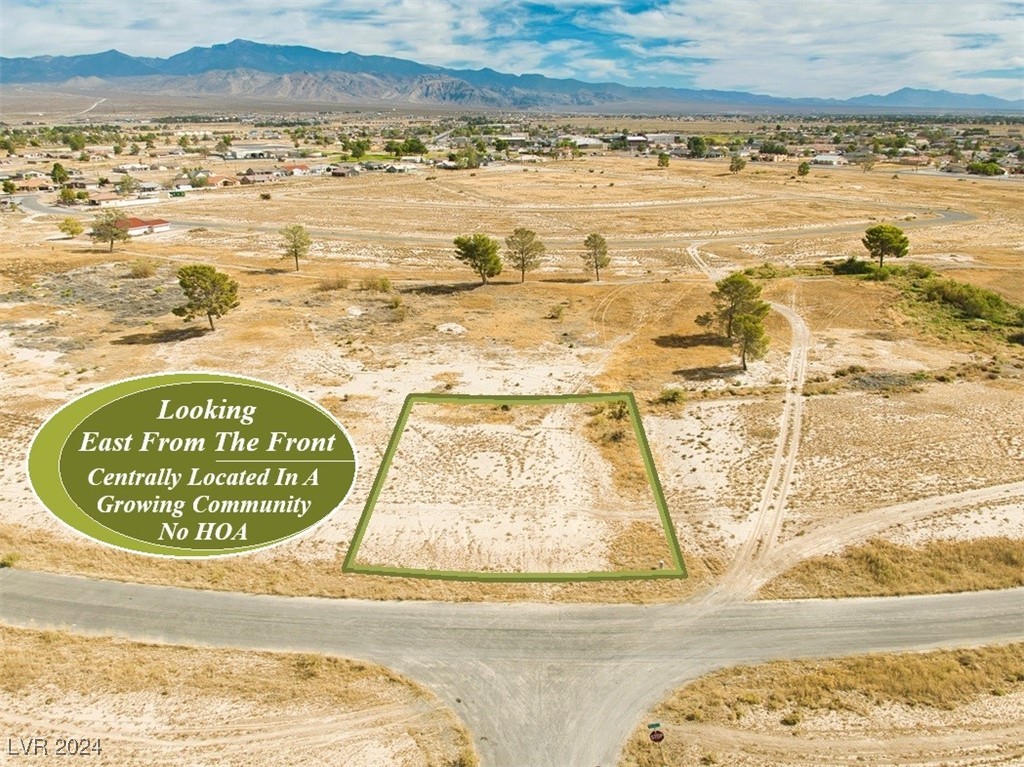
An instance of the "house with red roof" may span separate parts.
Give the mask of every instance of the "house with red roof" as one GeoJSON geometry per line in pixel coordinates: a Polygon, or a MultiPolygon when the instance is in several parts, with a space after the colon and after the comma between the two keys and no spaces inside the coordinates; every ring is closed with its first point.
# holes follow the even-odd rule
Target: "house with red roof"
{"type": "Polygon", "coordinates": [[[117,220],[117,226],[122,229],[126,230],[128,235],[133,237],[148,234],[170,231],[170,222],[160,219],[145,220],[135,217],[129,217],[117,220]]]}

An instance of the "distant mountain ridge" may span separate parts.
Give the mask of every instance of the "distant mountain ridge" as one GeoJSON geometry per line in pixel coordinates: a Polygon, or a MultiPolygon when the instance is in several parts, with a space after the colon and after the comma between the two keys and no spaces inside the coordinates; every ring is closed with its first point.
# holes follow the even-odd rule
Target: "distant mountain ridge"
{"type": "Polygon", "coordinates": [[[569,79],[557,79],[535,74],[515,75],[488,70],[457,70],[391,57],[329,52],[303,46],[271,45],[236,39],[229,43],[191,49],[167,58],[133,57],[115,50],[79,56],[0,57],[0,84],[83,82],[94,78],[116,82],[122,87],[176,94],[202,94],[350,103],[360,100],[505,108],[558,107],[639,104],[700,107],[732,105],[749,108],[867,108],[1023,111],[1024,100],[1011,101],[991,96],[905,88],[886,95],[869,94],[848,99],[782,98],[744,92],[668,88],[632,87],[614,83],[591,83],[569,79]]]}

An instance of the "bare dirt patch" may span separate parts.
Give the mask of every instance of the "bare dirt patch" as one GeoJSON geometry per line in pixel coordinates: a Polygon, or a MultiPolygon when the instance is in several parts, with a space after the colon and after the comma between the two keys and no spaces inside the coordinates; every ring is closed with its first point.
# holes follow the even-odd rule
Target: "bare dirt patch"
{"type": "Polygon", "coordinates": [[[575,573],[657,569],[672,559],[628,414],[604,403],[508,406],[417,403],[412,409],[359,551],[360,564],[461,572],[492,572],[575,573]]]}
{"type": "MultiPolygon", "coordinates": [[[[152,581],[271,592],[408,598],[677,599],[709,584],[754,535],[768,555],[776,540],[785,547],[876,510],[947,493],[1020,481],[1020,352],[937,335],[903,311],[891,284],[792,275],[767,281],[765,295],[780,307],[769,318],[770,353],[743,374],[734,350],[692,322],[707,306],[712,284],[701,271],[740,266],[807,264],[858,253],[864,226],[886,219],[908,227],[912,260],[1012,295],[1020,280],[1022,223],[1016,185],[836,170],[796,180],[783,164],[733,176],[720,163],[673,161],[668,172],[656,171],[653,158],[595,157],[529,168],[495,168],[469,173],[295,180],[273,185],[270,201],[251,190],[213,191],[155,205],[151,212],[188,227],[118,245],[112,255],[80,240],[56,240],[56,215],[0,215],[0,232],[8,245],[0,260],[0,395],[10,416],[0,432],[0,518],[5,549],[22,555],[19,566],[152,581]],[[634,390],[692,576],[688,583],[623,586],[452,588],[446,585],[340,577],[338,570],[405,395],[412,392],[556,393],[634,390]],[[214,563],[162,563],[114,551],[103,555],[56,524],[29,492],[22,461],[32,434],[44,418],[76,394],[127,376],[194,368],[254,376],[292,389],[327,406],[350,429],[363,465],[349,504],[309,536],[227,568],[214,563]],[[548,242],[548,260],[521,285],[508,273],[485,287],[453,259],[452,236],[482,230],[500,238],[520,225],[531,226],[548,242]],[[239,281],[242,303],[209,334],[167,315],[179,264],[212,263],[239,281]],[[297,273],[281,256],[279,227],[297,221],[313,227],[314,248],[297,273]],[[608,235],[613,262],[597,284],[579,258],[582,237],[595,229],[608,235]],[[793,346],[807,350],[805,408],[794,407],[793,346]],[[153,278],[126,278],[136,258],[157,263],[153,278]],[[866,387],[834,373],[854,366],[879,387],[866,387]],[[807,342],[794,338],[792,316],[807,324],[807,342]]],[[[1014,499],[948,511],[911,528],[856,529],[861,541],[877,534],[916,545],[932,538],[1018,537],[1023,511],[1014,499]]],[[[610,561],[645,538],[627,526],[593,549],[610,561]]]]}

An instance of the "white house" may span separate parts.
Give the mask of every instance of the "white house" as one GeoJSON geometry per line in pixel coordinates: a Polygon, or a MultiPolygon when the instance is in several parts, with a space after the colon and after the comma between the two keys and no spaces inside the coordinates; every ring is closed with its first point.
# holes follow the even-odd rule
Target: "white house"
{"type": "Polygon", "coordinates": [[[841,155],[832,153],[828,153],[824,154],[819,154],[812,158],[811,163],[818,165],[839,166],[848,164],[847,158],[841,155]]]}
{"type": "Polygon", "coordinates": [[[132,237],[161,232],[165,232],[170,230],[170,223],[162,219],[145,220],[133,217],[118,220],[117,227],[126,230],[128,235],[132,237]]]}

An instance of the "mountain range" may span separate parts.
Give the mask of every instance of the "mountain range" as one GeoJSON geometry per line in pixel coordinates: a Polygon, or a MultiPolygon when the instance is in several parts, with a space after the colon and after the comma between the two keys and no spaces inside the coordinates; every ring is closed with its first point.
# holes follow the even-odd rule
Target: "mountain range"
{"type": "Polygon", "coordinates": [[[863,95],[848,99],[782,98],[744,92],[671,88],[630,87],[615,83],[591,83],[569,79],[555,79],[536,74],[510,75],[489,69],[457,70],[391,57],[329,52],[303,46],[270,45],[237,39],[229,43],[193,48],[167,58],[135,57],[113,50],[89,55],[0,58],[0,85],[37,83],[64,84],[77,89],[99,90],[105,87],[170,95],[198,95],[349,104],[375,102],[494,108],[583,108],[684,110],[766,109],[879,110],[985,110],[1002,113],[1024,111],[1024,100],[1011,101],[990,96],[904,88],[886,95],[863,95]]]}

